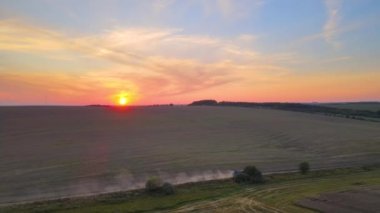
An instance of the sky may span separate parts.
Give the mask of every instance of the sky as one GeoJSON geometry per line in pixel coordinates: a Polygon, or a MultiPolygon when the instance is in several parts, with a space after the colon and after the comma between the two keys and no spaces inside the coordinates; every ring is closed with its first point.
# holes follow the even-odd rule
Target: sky
{"type": "Polygon", "coordinates": [[[215,99],[219,101],[286,102],[380,101],[380,1],[376,0],[109,0],[0,0],[0,105],[59,105],[116,104],[120,97],[127,98],[129,103],[135,105],[166,104],[184,104],[203,99],[215,99]]]}

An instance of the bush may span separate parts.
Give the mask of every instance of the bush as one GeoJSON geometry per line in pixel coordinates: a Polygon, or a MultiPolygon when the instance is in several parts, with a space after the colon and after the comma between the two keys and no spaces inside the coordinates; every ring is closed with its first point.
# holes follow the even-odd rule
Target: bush
{"type": "Polygon", "coordinates": [[[250,177],[250,182],[253,183],[262,183],[264,182],[264,178],[261,172],[259,171],[256,173],[254,173],[256,174],[250,177]]]}
{"type": "Polygon", "coordinates": [[[308,162],[303,162],[299,164],[299,170],[301,174],[307,174],[309,172],[310,168],[310,166],[308,162]]]}
{"type": "Polygon", "coordinates": [[[167,182],[165,182],[162,186],[162,192],[166,195],[170,195],[175,193],[175,189],[173,185],[167,182]]]}
{"type": "Polygon", "coordinates": [[[242,183],[247,182],[250,180],[250,177],[246,174],[243,172],[241,172],[235,171],[233,177],[234,182],[238,183],[242,183]]]}
{"type": "Polygon", "coordinates": [[[259,172],[261,172],[254,166],[248,166],[244,168],[243,173],[244,173],[250,176],[254,176],[259,172]]]}
{"type": "Polygon", "coordinates": [[[249,181],[252,183],[260,183],[264,182],[264,179],[262,175],[261,171],[260,171],[254,166],[248,166],[244,168],[243,172],[249,176],[249,181]]]}
{"type": "Polygon", "coordinates": [[[151,177],[151,178],[147,180],[146,185],[145,184],[146,191],[151,192],[158,192],[160,191],[162,186],[163,186],[162,181],[159,177],[151,177]]]}
{"type": "Polygon", "coordinates": [[[242,172],[235,171],[234,173],[233,180],[237,183],[249,182],[252,183],[262,183],[264,182],[264,178],[261,172],[254,166],[246,166],[242,172]]]}

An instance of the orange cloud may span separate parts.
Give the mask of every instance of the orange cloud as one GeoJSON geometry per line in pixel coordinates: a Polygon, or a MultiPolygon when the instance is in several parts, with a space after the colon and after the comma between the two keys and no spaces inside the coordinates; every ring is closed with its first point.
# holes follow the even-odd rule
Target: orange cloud
{"type": "Polygon", "coordinates": [[[14,20],[0,20],[0,50],[17,51],[49,51],[61,49],[65,48],[66,44],[63,42],[64,38],[58,33],[50,30],[38,27],[28,24],[14,20]]]}
{"type": "MultiPolygon", "coordinates": [[[[196,35],[184,35],[180,29],[116,28],[99,34],[83,36],[73,36],[18,21],[0,21],[0,51],[24,52],[46,57],[46,63],[51,64],[50,58],[60,52],[65,51],[64,62],[71,63],[66,59],[86,60],[86,63],[107,62],[105,67],[85,67],[79,71],[57,66],[55,71],[44,68],[44,64],[35,64],[40,68],[4,66],[0,71],[0,103],[23,103],[89,104],[95,103],[112,104],[115,95],[123,91],[133,95],[134,104],[142,104],[165,103],[170,100],[183,103],[202,98],[216,98],[220,100],[265,101],[315,101],[330,100],[334,98],[351,99],[365,97],[380,98],[374,91],[380,90],[374,79],[379,80],[379,75],[372,72],[347,72],[335,70],[329,74],[323,73],[297,74],[285,65],[298,63],[303,61],[294,53],[263,54],[248,47],[254,47],[257,37],[250,35],[241,35],[231,38],[220,38],[196,35]],[[368,81],[366,85],[359,88],[356,84],[362,79],[368,81]]],[[[325,62],[328,63],[351,59],[341,57],[325,62]]]]}

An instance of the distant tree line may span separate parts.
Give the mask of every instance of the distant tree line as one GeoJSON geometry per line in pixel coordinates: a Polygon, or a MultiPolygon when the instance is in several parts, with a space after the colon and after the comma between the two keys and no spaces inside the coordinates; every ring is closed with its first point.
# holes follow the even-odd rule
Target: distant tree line
{"type": "Polygon", "coordinates": [[[198,101],[195,101],[190,104],[190,106],[206,105],[218,105],[218,102],[214,100],[202,100],[198,101]]]}
{"type": "Polygon", "coordinates": [[[191,106],[223,106],[242,107],[263,108],[267,108],[283,110],[292,111],[314,113],[323,113],[329,115],[340,115],[347,118],[360,119],[363,117],[376,118],[380,118],[380,110],[376,112],[376,111],[363,110],[345,109],[326,106],[317,105],[313,104],[291,103],[269,102],[265,103],[251,102],[225,102],[227,101],[218,102],[214,100],[201,100],[199,101],[195,101],[188,105],[191,106]]]}

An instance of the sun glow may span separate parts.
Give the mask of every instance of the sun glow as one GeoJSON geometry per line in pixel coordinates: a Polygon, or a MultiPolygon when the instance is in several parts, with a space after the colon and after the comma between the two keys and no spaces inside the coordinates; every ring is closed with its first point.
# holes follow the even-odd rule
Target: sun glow
{"type": "Polygon", "coordinates": [[[120,106],[124,106],[128,104],[128,102],[129,102],[127,97],[123,96],[119,97],[119,98],[118,102],[120,106]]]}
{"type": "Polygon", "coordinates": [[[115,94],[111,96],[112,102],[117,106],[126,106],[130,104],[135,101],[135,96],[132,92],[128,91],[122,91],[120,92],[115,94]]]}

